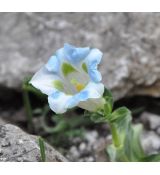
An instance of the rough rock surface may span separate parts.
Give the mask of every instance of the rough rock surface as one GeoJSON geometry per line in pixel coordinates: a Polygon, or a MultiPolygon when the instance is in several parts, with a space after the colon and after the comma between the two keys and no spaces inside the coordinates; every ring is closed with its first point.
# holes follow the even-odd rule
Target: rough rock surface
{"type": "Polygon", "coordinates": [[[0,125],[2,125],[6,124],[6,121],[0,117],[0,125]]]}
{"type": "Polygon", "coordinates": [[[159,153],[160,151],[160,138],[155,132],[151,131],[144,131],[142,135],[141,140],[142,145],[145,152],[146,153],[149,155],[159,153]]]}
{"type": "Polygon", "coordinates": [[[147,112],[145,112],[141,115],[141,119],[143,123],[147,126],[149,126],[147,127],[151,130],[158,130],[160,127],[160,116],[158,115],[147,112]]]}
{"type": "MultiPolygon", "coordinates": [[[[31,135],[27,134],[17,127],[13,125],[9,124],[5,124],[7,125],[0,125],[0,161],[4,161],[3,162],[7,161],[13,162],[11,161],[18,162],[34,162],[41,161],[40,154],[40,150],[37,141],[38,137],[36,136],[31,135]]],[[[67,161],[62,155],[49,145],[50,144],[45,143],[46,157],[46,161],[58,162],[62,162],[67,161]]]]}
{"type": "Polygon", "coordinates": [[[153,96],[160,96],[159,87],[160,89],[160,13],[0,13],[0,85],[18,89],[20,89],[22,80],[26,76],[31,75],[41,67],[53,53],[58,48],[62,47],[63,43],[68,42],[80,46],[93,46],[102,50],[104,54],[103,64],[101,64],[101,69],[103,76],[103,80],[106,86],[112,89],[116,98],[120,98],[126,95],[139,94],[145,94],[153,96]]]}
{"type": "Polygon", "coordinates": [[[86,132],[83,139],[80,139],[78,136],[77,138],[75,137],[72,141],[72,146],[71,146],[66,154],[66,156],[70,161],[87,162],[104,162],[108,161],[108,158],[106,152],[107,137],[105,135],[104,137],[99,135],[99,133],[95,130],[93,131],[86,131],[86,132]]]}

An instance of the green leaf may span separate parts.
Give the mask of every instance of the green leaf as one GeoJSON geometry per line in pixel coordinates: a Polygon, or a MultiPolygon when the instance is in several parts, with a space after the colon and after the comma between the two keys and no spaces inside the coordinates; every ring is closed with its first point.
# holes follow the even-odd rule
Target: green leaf
{"type": "Polygon", "coordinates": [[[155,154],[151,155],[144,157],[138,161],[143,162],[160,162],[160,154],[155,154]]]}
{"type": "Polygon", "coordinates": [[[109,102],[106,101],[104,105],[104,112],[107,117],[109,114],[111,114],[112,110],[112,107],[109,102]]]}
{"type": "Polygon", "coordinates": [[[111,91],[106,88],[105,88],[103,96],[105,100],[105,101],[109,103],[111,107],[112,110],[113,106],[113,97],[111,91]]]}
{"type": "Polygon", "coordinates": [[[128,145],[128,140],[127,142],[126,138],[130,137],[131,133],[130,127],[131,123],[131,117],[130,112],[127,108],[123,107],[122,107],[120,108],[119,108],[112,113],[109,118],[110,125],[111,127],[114,126],[115,130],[114,128],[114,133],[118,133],[116,134],[119,135],[114,137],[117,138],[118,136],[119,140],[120,144],[118,145],[124,145],[124,144],[128,145]]]}
{"type": "Polygon", "coordinates": [[[119,108],[112,113],[110,120],[110,122],[114,122],[114,121],[123,119],[129,117],[127,116],[131,116],[131,114],[130,110],[129,110],[125,107],[121,107],[119,108]]]}
{"type": "Polygon", "coordinates": [[[107,150],[111,160],[114,161],[139,161],[140,157],[144,157],[144,153],[140,142],[140,133],[142,128],[140,125],[134,126],[131,125],[131,113],[126,107],[123,107],[119,108],[112,113],[109,119],[112,133],[113,144],[111,144],[107,150]]]}
{"type": "Polygon", "coordinates": [[[136,124],[138,125],[135,125],[132,127],[133,131],[133,139],[131,140],[133,152],[134,153],[133,156],[134,154],[134,159],[138,160],[139,159],[143,156],[145,156],[144,150],[143,149],[141,145],[140,138],[140,137],[142,130],[142,125],[140,124],[136,124]]]}
{"type": "Polygon", "coordinates": [[[93,122],[98,123],[103,123],[107,121],[108,120],[104,117],[106,116],[99,115],[98,113],[94,113],[90,115],[90,118],[93,122]]]}
{"type": "Polygon", "coordinates": [[[113,145],[109,145],[107,148],[107,152],[110,158],[110,161],[114,162],[118,162],[116,161],[121,162],[129,162],[129,160],[127,156],[126,156],[122,146],[117,148],[112,144],[113,145]]]}
{"type": "Polygon", "coordinates": [[[38,140],[39,142],[40,151],[41,157],[41,161],[45,162],[46,160],[45,147],[43,139],[42,139],[40,136],[38,140]]]}

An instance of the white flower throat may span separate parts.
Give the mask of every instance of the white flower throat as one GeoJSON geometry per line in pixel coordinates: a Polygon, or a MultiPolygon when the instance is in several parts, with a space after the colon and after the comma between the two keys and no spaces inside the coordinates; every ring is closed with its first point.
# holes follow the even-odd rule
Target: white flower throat
{"type": "Polygon", "coordinates": [[[55,88],[60,91],[64,92],[68,94],[72,94],[72,95],[77,93],[84,89],[89,80],[89,77],[87,73],[87,67],[85,63],[82,64],[82,69],[78,70],[74,68],[71,64],[65,62],[65,63],[62,64],[62,69],[61,67],[63,78],[64,76],[64,81],[58,80],[54,80],[53,83],[54,88],[55,88]]]}

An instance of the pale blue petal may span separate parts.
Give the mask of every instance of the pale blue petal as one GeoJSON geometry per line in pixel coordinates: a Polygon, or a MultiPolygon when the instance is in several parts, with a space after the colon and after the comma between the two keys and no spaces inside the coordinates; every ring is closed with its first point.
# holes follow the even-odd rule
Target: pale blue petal
{"type": "Polygon", "coordinates": [[[49,72],[45,66],[41,68],[32,78],[30,82],[30,84],[31,84],[36,88],[38,89],[43,93],[47,95],[49,95],[53,93],[56,89],[53,86],[54,79],[55,80],[59,80],[59,77],[51,72],[49,72]]]}
{"type": "Polygon", "coordinates": [[[90,50],[90,48],[88,47],[81,48],[77,48],[69,44],[64,44],[64,49],[65,55],[67,59],[67,60],[73,64],[77,64],[83,60],[84,60],[87,55],[89,54],[90,50]]]}
{"type": "Polygon", "coordinates": [[[65,55],[64,48],[60,48],[62,49],[58,49],[56,52],[56,55],[58,59],[62,62],[64,61],[65,57],[65,55]]]}
{"type": "Polygon", "coordinates": [[[96,70],[92,69],[88,69],[90,70],[88,72],[90,77],[92,81],[97,82],[97,83],[101,81],[102,79],[101,73],[97,70],[95,69],[96,70]]]}
{"type": "Polygon", "coordinates": [[[91,82],[85,87],[87,88],[83,89],[89,92],[88,99],[88,100],[81,102],[78,104],[79,107],[92,112],[97,111],[97,109],[102,108],[103,108],[104,104],[103,94],[104,92],[104,85],[101,83],[97,83],[91,82]]]}
{"type": "Polygon", "coordinates": [[[102,79],[101,73],[97,70],[97,67],[101,60],[102,56],[103,55],[101,51],[97,49],[92,49],[87,57],[86,56],[85,62],[87,66],[89,77],[90,75],[91,80],[97,83],[101,81],[102,79]]]}
{"type": "Polygon", "coordinates": [[[68,108],[72,108],[78,105],[80,101],[85,101],[89,98],[89,94],[88,91],[81,91],[81,92],[75,95],[68,101],[67,106],[68,108]]]}
{"type": "MultiPolygon", "coordinates": [[[[101,83],[97,83],[92,82],[88,83],[88,84],[85,89],[75,95],[69,100],[67,106],[68,104],[68,108],[71,108],[77,106],[80,102],[84,103],[82,102],[87,101],[90,99],[94,99],[101,98],[104,92],[104,85],[101,83]]],[[[90,103],[91,106],[93,102],[92,100],[92,103],[90,103]]]]}
{"type": "Polygon", "coordinates": [[[50,108],[56,113],[58,114],[63,113],[67,111],[67,104],[68,100],[73,96],[67,95],[65,93],[58,91],[57,91],[55,92],[49,96],[48,95],[48,100],[50,108]]]}
{"type": "Polygon", "coordinates": [[[55,55],[51,57],[45,66],[47,69],[47,70],[51,72],[56,73],[59,71],[60,63],[60,62],[56,56],[55,55]]]}

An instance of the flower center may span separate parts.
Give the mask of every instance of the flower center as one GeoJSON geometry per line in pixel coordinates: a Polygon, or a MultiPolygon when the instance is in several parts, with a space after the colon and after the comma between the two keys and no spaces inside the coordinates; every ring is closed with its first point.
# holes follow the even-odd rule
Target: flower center
{"type": "Polygon", "coordinates": [[[72,83],[78,92],[79,92],[86,87],[85,86],[85,85],[81,83],[80,83],[75,79],[71,79],[70,83],[71,81],[71,85],[72,83]]]}

